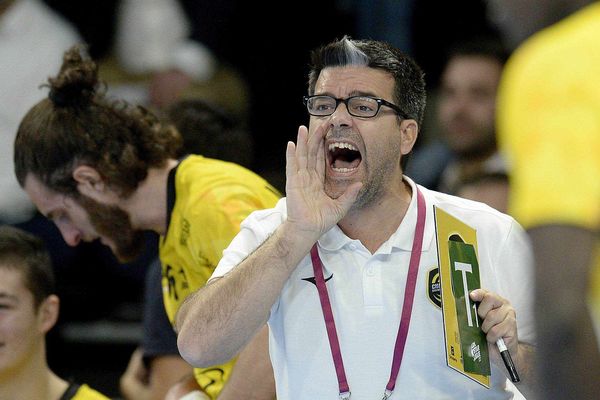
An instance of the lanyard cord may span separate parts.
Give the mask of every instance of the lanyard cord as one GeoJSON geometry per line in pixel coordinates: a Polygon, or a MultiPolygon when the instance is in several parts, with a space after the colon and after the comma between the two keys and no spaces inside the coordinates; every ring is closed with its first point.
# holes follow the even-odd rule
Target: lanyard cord
{"type": "MultiPolygon", "coordinates": [[[[395,344],[390,377],[385,389],[383,400],[387,399],[394,390],[402,359],[408,333],[421,254],[425,222],[425,199],[417,187],[417,219],[405,290],[400,324],[395,344]]],[[[337,377],[340,395],[340,399],[350,399],[350,392],[346,377],[344,366],[331,305],[323,274],[323,266],[318,253],[317,243],[311,248],[311,256],[317,289],[319,296],[337,377]]]]}

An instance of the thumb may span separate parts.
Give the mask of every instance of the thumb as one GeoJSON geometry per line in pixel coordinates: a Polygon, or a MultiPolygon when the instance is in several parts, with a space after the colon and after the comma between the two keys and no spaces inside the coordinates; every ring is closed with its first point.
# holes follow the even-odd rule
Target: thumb
{"type": "Polygon", "coordinates": [[[477,302],[481,302],[486,293],[487,292],[483,289],[475,289],[469,293],[469,296],[471,300],[477,302]]]}

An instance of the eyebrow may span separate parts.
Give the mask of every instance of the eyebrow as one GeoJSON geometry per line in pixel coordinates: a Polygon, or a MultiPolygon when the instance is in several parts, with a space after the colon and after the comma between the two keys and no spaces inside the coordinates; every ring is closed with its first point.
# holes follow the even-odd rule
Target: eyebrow
{"type": "Polygon", "coordinates": [[[50,210],[49,212],[45,213],[44,213],[40,211],[46,218],[50,220],[54,220],[54,218],[56,218],[57,211],[55,210],[50,210]]]}
{"type": "MultiPolygon", "coordinates": [[[[361,96],[379,98],[379,96],[372,92],[361,91],[357,90],[352,90],[346,98],[351,97],[357,96],[361,96]]],[[[336,98],[335,97],[331,92],[325,92],[323,93],[315,93],[315,95],[324,95],[336,98]]]]}
{"type": "Polygon", "coordinates": [[[372,92],[369,92],[363,91],[355,90],[351,92],[350,91],[349,97],[356,96],[376,97],[381,97],[379,96],[372,92]]]}

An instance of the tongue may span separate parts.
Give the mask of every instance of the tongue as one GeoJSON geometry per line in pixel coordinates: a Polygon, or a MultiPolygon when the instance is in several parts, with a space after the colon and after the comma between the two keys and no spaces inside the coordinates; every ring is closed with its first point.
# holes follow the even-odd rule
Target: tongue
{"type": "Polygon", "coordinates": [[[360,158],[357,158],[351,161],[348,161],[343,158],[338,158],[333,162],[333,167],[337,169],[343,168],[352,169],[357,168],[360,163],[360,158]]]}

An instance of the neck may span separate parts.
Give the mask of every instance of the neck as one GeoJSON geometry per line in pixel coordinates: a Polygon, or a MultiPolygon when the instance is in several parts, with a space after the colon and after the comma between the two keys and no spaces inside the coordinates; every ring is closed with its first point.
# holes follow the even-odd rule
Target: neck
{"type": "Polygon", "coordinates": [[[152,168],[148,171],[148,175],[145,180],[141,182],[134,194],[124,201],[123,208],[130,213],[133,228],[140,230],[150,230],[162,235],[166,234],[167,222],[167,184],[169,172],[177,165],[178,160],[169,159],[164,167],[160,168],[152,168]]]}
{"type": "Polygon", "coordinates": [[[482,165],[497,154],[497,150],[496,147],[490,147],[486,149],[480,149],[479,151],[475,152],[466,153],[458,156],[456,160],[456,164],[462,173],[478,172],[481,168],[482,165]]]}
{"type": "Polygon", "coordinates": [[[0,372],[0,399],[21,400],[39,399],[50,400],[58,400],[67,388],[68,384],[53,373],[48,367],[45,357],[45,352],[38,352],[16,369],[0,372]]]}
{"type": "Polygon", "coordinates": [[[359,209],[351,209],[348,213],[338,224],[340,228],[348,237],[358,240],[373,254],[398,229],[409,207],[412,196],[412,189],[408,183],[402,180],[399,186],[394,190],[389,192],[372,203],[365,206],[359,209]]]}

